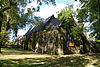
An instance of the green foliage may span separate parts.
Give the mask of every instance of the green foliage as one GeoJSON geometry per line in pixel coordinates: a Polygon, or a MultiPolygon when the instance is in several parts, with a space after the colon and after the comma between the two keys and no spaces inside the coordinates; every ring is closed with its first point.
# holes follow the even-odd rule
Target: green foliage
{"type": "Polygon", "coordinates": [[[94,31],[89,35],[93,37],[94,37],[94,35],[96,40],[100,39],[100,23],[99,25],[100,19],[100,7],[99,3],[100,5],[100,0],[80,0],[80,1],[83,5],[84,2],[84,5],[82,7],[82,9],[78,10],[78,14],[77,17],[79,21],[79,22],[83,23],[81,22],[90,22],[91,24],[90,29],[92,30],[90,31],[94,31]]]}
{"type": "Polygon", "coordinates": [[[71,16],[73,12],[72,10],[62,10],[62,11],[58,16],[58,17],[60,20],[64,18],[71,18],[71,16]]]}
{"type": "Polygon", "coordinates": [[[5,45],[15,45],[17,43],[15,42],[6,42],[5,45]]]}
{"type": "Polygon", "coordinates": [[[73,11],[71,10],[62,10],[60,14],[59,13],[58,18],[63,24],[64,28],[68,28],[69,27],[69,23],[72,23],[73,22],[73,18],[72,15],[73,11]]]}
{"type": "Polygon", "coordinates": [[[10,33],[6,32],[8,31],[2,30],[2,32],[0,32],[0,43],[1,41],[3,45],[7,42],[9,38],[8,35],[10,33]]]}
{"type": "Polygon", "coordinates": [[[82,10],[78,10],[78,15],[77,16],[79,24],[80,23],[88,21],[87,20],[87,16],[88,16],[86,12],[86,9],[80,9],[82,10]]]}
{"type": "Polygon", "coordinates": [[[73,35],[75,40],[80,40],[82,38],[80,36],[82,33],[83,32],[79,26],[75,26],[77,27],[73,27],[72,30],[72,35],[73,35]]]}
{"type": "Polygon", "coordinates": [[[99,20],[95,22],[94,22],[91,27],[94,31],[91,33],[92,38],[94,35],[95,37],[95,39],[98,40],[100,39],[100,20],[99,20]]]}
{"type": "Polygon", "coordinates": [[[83,32],[83,26],[80,24],[77,25],[72,15],[74,12],[71,10],[62,10],[60,14],[58,15],[58,19],[62,22],[62,26],[68,31],[69,31],[69,34],[74,37],[74,40],[80,40],[81,39],[81,35],[83,32]]]}

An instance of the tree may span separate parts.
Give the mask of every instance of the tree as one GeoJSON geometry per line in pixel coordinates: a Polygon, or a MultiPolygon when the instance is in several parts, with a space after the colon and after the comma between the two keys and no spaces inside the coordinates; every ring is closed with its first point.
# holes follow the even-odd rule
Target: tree
{"type": "Polygon", "coordinates": [[[75,21],[73,16],[74,12],[71,10],[62,10],[60,14],[59,13],[58,18],[61,22],[62,20],[62,27],[66,29],[66,38],[67,42],[73,42],[78,46],[80,46],[81,44],[82,47],[80,51],[81,53],[85,53],[89,51],[90,49],[89,45],[90,47],[90,43],[84,33],[84,29],[83,24],[81,24],[75,21]]]}
{"type": "Polygon", "coordinates": [[[99,21],[100,23],[100,7],[99,3],[100,5],[100,0],[80,0],[80,2],[84,5],[81,7],[82,8],[78,10],[78,14],[77,17],[79,21],[79,22],[84,23],[82,22],[88,23],[86,22],[90,23],[89,32],[91,32],[91,31],[93,32],[89,35],[93,37],[95,36],[95,40],[99,40],[100,38],[100,29],[99,25],[100,27],[99,21]]]}
{"type": "MultiPolygon", "coordinates": [[[[5,25],[6,27],[5,23],[6,24],[5,20],[6,22],[8,20],[7,24],[7,29],[9,25],[9,21],[10,20],[6,19],[7,18],[5,14],[5,11],[7,11],[12,8],[12,7],[16,5],[16,3],[8,0],[0,0],[0,36],[2,36],[1,32],[2,34],[2,26],[4,26],[5,25]]],[[[1,51],[1,46],[3,42],[3,41],[0,40],[0,53],[1,51]]],[[[3,35],[5,36],[4,33],[3,35]]],[[[3,30],[4,30],[4,29],[3,28],[3,30]]],[[[1,37],[1,39],[2,39],[2,38],[1,37]]]]}

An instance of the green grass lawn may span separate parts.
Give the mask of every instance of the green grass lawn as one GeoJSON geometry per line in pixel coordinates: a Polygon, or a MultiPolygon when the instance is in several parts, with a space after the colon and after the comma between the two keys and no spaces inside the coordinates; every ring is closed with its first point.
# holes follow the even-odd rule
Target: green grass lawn
{"type": "Polygon", "coordinates": [[[10,55],[15,54],[32,54],[34,52],[25,50],[18,48],[1,48],[2,54],[7,55],[12,54],[10,55]]]}
{"type": "Polygon", "coordinates": [[[38,54],[34,54],[30,51],[26,51],[18,49],[19,50],[15,49],[11,49],[3,48],[2,51],[3,52],[5,53],[1,54],[0,55],[0,67],[100,67],[100,56],[99,56],[100,54],[98,54],[84,55],[78,54],[65,55],[57,56],[59,55],[54,55],[38,54]],[[8,55],[7,53],[8,51],[8,55]],[[26,52],[28,53],[25,53],[26,52]],[[17,54],[18,53],[20,54],[17,54]]]}

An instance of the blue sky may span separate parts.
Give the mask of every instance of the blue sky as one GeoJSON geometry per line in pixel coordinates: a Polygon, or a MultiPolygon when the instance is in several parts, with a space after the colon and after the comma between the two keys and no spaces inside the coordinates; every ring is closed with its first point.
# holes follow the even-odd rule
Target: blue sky
{"type": "MultiPolygon", "coordinates": [[[[60,11],[65,7],[66,7],[67,3],[69,5],[73,4],[75,9],[77,8],[77,4],[79,4],[79,2],[77,2],[74,0],[55,0],[56,2],[56,6],[43,4],[41,7],[40,12],[35,12],[34,15],[39,16],[45,19],[53,14],[54,14],[56,18],[57,16],[57,12],[60,11]]],[[[27,26],[27,29],[26,30],[20,29],[18,32],[18,34],[19,36],[24,35],[29,28],[28,27],[30,26],[27,26]]],[[[31,7],[36,7],[37,6],[36,2],[32,2],[30,5],[29,3],[27,7],[26,6],[26,11],[24,12],[27,12],[27,8],[31,7]]]]}
{"type": "Polygon", "coordinates": [[[76,0],[55,0],[57,4],[73,4],[75,1],[76,0]]]}

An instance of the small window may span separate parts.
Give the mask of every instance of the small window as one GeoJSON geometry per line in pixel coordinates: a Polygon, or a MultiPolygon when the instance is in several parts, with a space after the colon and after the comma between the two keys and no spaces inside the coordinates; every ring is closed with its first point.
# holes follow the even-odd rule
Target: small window
{"type": "Polygon", "coordinates": [[[74,42],[70,42],[69,45],[70,47],[74,47],[75,46],[74,42]]]}
{"type": "Polygon", "coordinates": [[[66,45],[70,47],[74,47],[75,46],[74,42],[67,42],[67,44],[66,45]]]}

